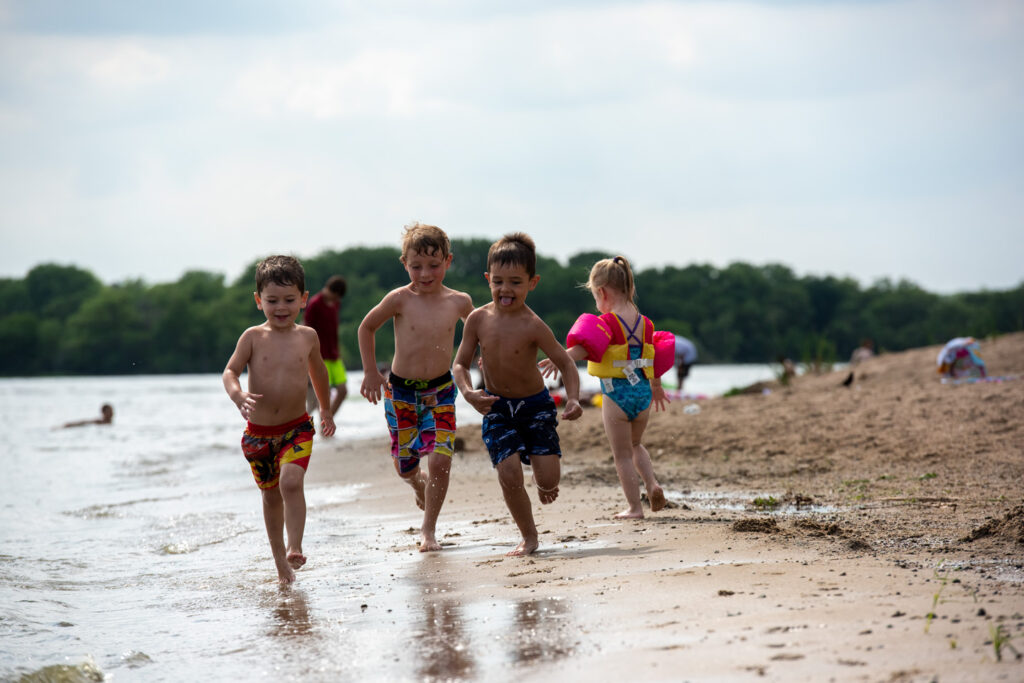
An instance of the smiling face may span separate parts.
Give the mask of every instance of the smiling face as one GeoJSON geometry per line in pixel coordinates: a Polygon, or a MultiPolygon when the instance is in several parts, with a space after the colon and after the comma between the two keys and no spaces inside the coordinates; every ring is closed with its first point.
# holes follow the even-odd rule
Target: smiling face
{"type": "Polygon", "coordinates": [[[255,293],[255,298],[258,309],[264,312],[269,324],[275,329],[283,329],[292,326],[301,310],[305,307],[308,292],[303,292],[295,285],[281,285],[270,281],[260,292],[255,293]]]}
{"type": "Polygon", "coordinates": [[[485,275],[489,283],[493,302],[499,311],[509,312],[521,309],[525,304],[527,293],[534,289],[539,280],[539,275],[529,276],[525,266],[519,265],[494,263],[485,275]]]}
{"type": "Polygon", "coordinates": [[[439,251],[435,250],[429,255],[419,252],[408,252],[403,259],[403,264],[409,276],[414,289],[419,292],[432,292],[440,289],[446,272],[452,261],[452,253],[442,257],[439,251]]]}

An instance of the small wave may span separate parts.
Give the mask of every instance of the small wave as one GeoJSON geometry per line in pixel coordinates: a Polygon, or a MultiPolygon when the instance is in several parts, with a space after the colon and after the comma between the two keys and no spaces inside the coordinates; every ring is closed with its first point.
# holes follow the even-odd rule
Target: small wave
{"type": "Polygon", "coordinates": [[[156,503],[184,499],[184,495],[161,498],[151,497],[115,503],[96,504],[75,510],[66,511],[62,511],[62,515],[86,519],[94,519],[118,517],[123,517],[124,515],[122,508],[148,503],[156,503]]]}

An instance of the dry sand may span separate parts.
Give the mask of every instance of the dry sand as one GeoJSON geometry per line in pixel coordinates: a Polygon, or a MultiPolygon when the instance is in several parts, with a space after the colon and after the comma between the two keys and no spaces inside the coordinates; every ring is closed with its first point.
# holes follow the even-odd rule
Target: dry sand
{"type": "MultiPolygon", "coordinates": [[[[519,541],[476,427],[459,429],[467,448],[454,459],[450,492],[438,526],[443,552],[415,554],[413,528],[391,548],[410,560],[403,571],[460,606],[499,600],[522,603],[527,626],[540,633],[520,645],[514,678],[583,680],[1024,681],[1024,630],[1024,380],[943,386],[935,372],[936,347],[879,356],[857,367],[851,387],[841,385],[847,371],[798,378],[788,387],[768,386],[766,392],[700,401],[698,414],[684,412],[685,400],[654,416],[644,439],[672,505],[637,522],[611,519],[625,505],[596,409],[588,409],[578,422],[561,424],[563,478],[560,498],[551,506],[535,506],[542,548],[528,559],[503,556],[519,541]],[[1009,644],[997,649],[995,633],[1010,635],[1009,644]]],[[[359,474],[373,481],[359,508],[395,515],[388,532],[419,524],[409,489],[395,478],[381,443],[338,446],[367,458],[359,474]]],[[[983,341],[982,354],[992,375],[1024,375],[1024,333],[983,341]]],[[[477,678],[456,653],[442,654],[426,678],[477,678]]],[[[334,467],[320,476],[340,477],[345,470],[334,467]]]]}

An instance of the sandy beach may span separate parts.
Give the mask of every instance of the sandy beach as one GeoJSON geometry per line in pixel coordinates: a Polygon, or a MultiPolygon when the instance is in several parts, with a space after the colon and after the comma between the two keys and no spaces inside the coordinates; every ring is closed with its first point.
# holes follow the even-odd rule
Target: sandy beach
{"type": "MultiPolygon", "coordinates": [[[[553,506],[534,505],[542,548],[528,559],[504,556],[519,541],[476,427],[459,428],[467,449],[455,456],[450,491],[437,528],[445,550],[421,555],[414,547],[420,514],[413,506],[411,490],[395,478],[382,443],[336,444],[337,454],[311,468],[309,486],[357,475],[372,483],[351,506],[352,514],[388,520],[377,532],[402,560],[395,567],[437,599],[436,639],[456,643],[458,632],[485,618],[488,601],[518,604],[517,628],[503,645],[516,649],[516,678],[596,680],[1022,681],[1024,676],[1024,583],[1024,379],[954,385],[939,383],[935,347],[877,356],[855,368],[851,386],[842,385],[848,371],[800,377],[786,387],[771,383],[744,395],[693,402],[680,400],[653,418],[645,439],[671,505],[636,522],[611,519],[625,505],[596,409],[587,409],[580,421],[559,425],[564,455],[561,495],[553,506]]],[[[1024,333],[983,341],[982,353],[992,376],[1024,376],[1024,333]]],[[[431,648],[424,679],[474,678],[473,662],[455,646],[431,648]]],[[[370,595],[364,608],[370,613],[384,604],[370,595]]]]}

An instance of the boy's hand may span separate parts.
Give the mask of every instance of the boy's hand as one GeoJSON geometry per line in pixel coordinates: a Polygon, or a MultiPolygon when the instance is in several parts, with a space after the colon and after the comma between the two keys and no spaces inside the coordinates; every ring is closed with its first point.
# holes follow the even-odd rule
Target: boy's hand
{"type": "Polygon", "coordinates": [[[562,418],[565,420],[574,420],[578,418],[582,415],[582,407],[577,399],[567,399],[565,409],[562,414],[562,418]]]}
{"type": "Polygon", "coordinates": [[[364,376],[360,391],[361,395],[376,406],[382,395],[381,388],[386,381],[383,376],[375,367],[368,371],[364,371],[364,376]]]}
{"type": "Polygon", "coordinates": [[[662,386],[660,384],[652,387],[652,401],[656,411],[661,411],[665,410],[670,400],[666,394],[662,386]]]}
{"type": "Polygon", "coordinates": [[[264,396],[260,394],[254,394],[242,391],[239,395],[238,399],[235,403],[242,417],[248,420],[255,409],[257,400],[264,396]]]}
{"type": "Polygon", "coordinates": [[[538,362],[538,367],[541,371],[543,377],[547,378],[548,377],[557,378],[559,372],[557,367],[550,358],[546,358],[538,362]]]}
{"type": "Polygon", "coordinates": [[[473,390],[464,394],[465,398],[480,414],[485,415],[489,413],[492,405],[498,400],[498,397],[487,393],[483,390],[473,390]]]}
{"type": "Polygon", "coordinates": [[[334,435],[336,430],[336,426],[332,415],[321,410],[321,432],[324,437],[330,437],[334,435]]]}

